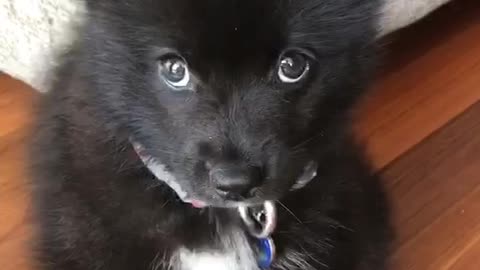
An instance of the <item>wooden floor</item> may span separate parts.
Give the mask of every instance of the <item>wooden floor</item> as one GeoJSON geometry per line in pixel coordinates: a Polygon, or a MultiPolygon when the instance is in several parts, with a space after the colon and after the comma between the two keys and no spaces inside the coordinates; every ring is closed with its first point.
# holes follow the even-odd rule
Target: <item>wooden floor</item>
{"type": "MultiPolygon", "coordinates": [[[[391,263],[393,270],[480,270],[480,0],[457,0],[422,22],[383,41],[387,49],[386,64],[371,92],[358,107],[356,126],[359,141],[367,144],[369,153],[376,166],[382,173],[392,201],[397,237],[391,263]]],[[[23,152],[30,125],[32,102],[39,96],[26,86],[5,76],[0,76],[0,270],[33,270],[28,249],[32,228],[29,215],[29,193],[24,167],[25,156],[23,152]]]]}

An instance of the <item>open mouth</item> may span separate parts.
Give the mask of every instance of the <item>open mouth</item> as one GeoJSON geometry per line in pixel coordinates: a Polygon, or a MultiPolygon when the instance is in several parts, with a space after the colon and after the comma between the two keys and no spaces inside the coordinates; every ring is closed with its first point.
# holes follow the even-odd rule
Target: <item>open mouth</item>
{"type": "MultiPolygon", "coordinates": [[[[191,193],[177,181],[175,176],[167,170],[165,165],[155,158],[147,154],[144,147],[140,144],[132,140],[132,145],[137,154],[145,165],[157,179],[167,184],[170,188],[174,190],[178,196],[182,201],[191,205],[196,208],[204,208],[209,206],[208,203],[196,198],[192,198],[191,193]]],[[[317,176],[317,163],[311,160],[303,169],[302,173],[291,187],[290,190],[297,190],[304,187],[317,176]]],[[[226,204],[225,207],[239,208],[240,213],[243,213],[243,216],[248,217],[247,212],[254,212],[257,210],[251,210],[259,207],[257,206],[251,206],[252,209],[248,209],[245,203],[239,202],[228,204],[226,204]]],[[[258,212],[262,212],[265,214],[272,214],[270,201],[266,201],[260,205],[264,210],[258,212]]]]}

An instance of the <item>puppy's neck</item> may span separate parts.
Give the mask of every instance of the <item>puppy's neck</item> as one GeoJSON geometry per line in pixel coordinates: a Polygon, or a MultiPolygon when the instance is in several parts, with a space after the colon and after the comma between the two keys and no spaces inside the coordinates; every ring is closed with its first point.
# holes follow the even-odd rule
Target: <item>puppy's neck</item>
{"type": "Polygon", "coordinates": [[[173,270],[222,270],[226,269],[233,270],[258,270],[257,259],[254,251],[246,233],[238,227],[231,227],[218,232],[218,243],[207,246],[201,248],[191,249],[184,247],[177,249],[171,259],[170,265],[173,270]]]}

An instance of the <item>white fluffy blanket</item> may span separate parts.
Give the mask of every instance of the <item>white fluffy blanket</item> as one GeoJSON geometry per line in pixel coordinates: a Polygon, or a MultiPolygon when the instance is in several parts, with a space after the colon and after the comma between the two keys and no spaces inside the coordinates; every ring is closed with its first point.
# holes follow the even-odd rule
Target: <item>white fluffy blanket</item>
{"type": "MultiPolygon", "coordinates": [[[[83,1],[77,0],[0,0],[0,70],[29,84],[40,91],[48,89],[52,78],[50,72],[55,65],[57,56],[63,50],[72,42],[75,36],[74,31],[75,26],[81,24],[84,13],[83,1]]],[[[378,28],[381,36],[406,26],[416,21],[450,0],[385,0],[378,28]]]]}

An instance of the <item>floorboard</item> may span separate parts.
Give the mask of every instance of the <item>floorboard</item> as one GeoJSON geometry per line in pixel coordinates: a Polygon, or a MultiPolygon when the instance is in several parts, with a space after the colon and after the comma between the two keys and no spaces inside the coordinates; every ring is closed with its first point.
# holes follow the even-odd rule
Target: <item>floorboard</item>
{"type": "Polygon", "coordinates": [[[385,56],[387,65],[383,68],[378,80],[364,102],[360,104],[356,128],[361,140],[369,145],[369,153],[376,166],[381,168],[406,151],[480,99],[480,19],[480,0],[460,0],[448,5],[423,21],[388,38],[384,42],[389,53],[385,56]]]}
{"type": "MultiPolygon", "coordinates": [[[[392,260],[396,270],[429,270],[448,269],[463,257],[465,253],[475,247],[480,236],[480,103],[476,103],[461,115],[453,120],[447,125],[431,135],[414,148],[394,162],[388,165],[383,172],[393,205],[394,220],[397,236],[395,244],[396,250],[392,260]]],[[[475,264],[471,264],[463,270],[475,270],[480,266],[480,257],[478,257],[475,264]]]]}

